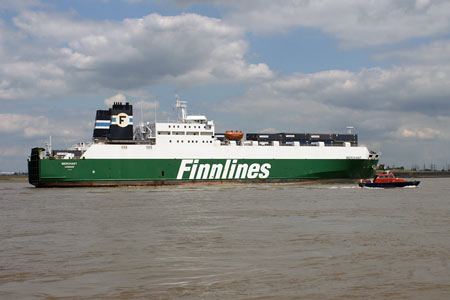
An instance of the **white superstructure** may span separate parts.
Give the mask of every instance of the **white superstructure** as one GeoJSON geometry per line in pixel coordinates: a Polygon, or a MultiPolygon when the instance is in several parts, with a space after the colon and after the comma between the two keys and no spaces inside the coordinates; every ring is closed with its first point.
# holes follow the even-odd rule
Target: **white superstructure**
{"type": "Polygon", "coordinates": [[[80,158],[93,159],[125,159],[129,158],[138,159],[185,159],[189,158],[194,159],[312,159],[377,159],[378,155],[369,151],[366,146],[352,146],[348,141],[341,146],[326,146],[324,142],[318,142],[313,145],[301,146],[299,142],[294,142],[288,145],[281,145],[279,141],[266,142],[250,141],[220,140],[215,135],[214,121],[208,119],[202,115],[187,115],[186,108],[186,102],[177,100],[178,121],[169,122],[141,123],[134,132],[135,139],[134,143],[110,143],[106,141],[96,141],[88,146],[80,158]]]}

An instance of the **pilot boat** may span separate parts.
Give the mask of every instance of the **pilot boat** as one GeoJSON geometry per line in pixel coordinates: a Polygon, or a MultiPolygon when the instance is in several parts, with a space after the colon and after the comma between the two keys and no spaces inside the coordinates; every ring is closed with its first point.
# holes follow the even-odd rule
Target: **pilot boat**
{"type": "Polygon", "coordinates": [[[360,187],[381,188],[405,187],[410,186],[418,186],[420,182],[421,181],[406,181],[403,179],[397,178],[393,173],[389,171],[386,171],[380,174],[376,174],[373,180],[365,179],[367,180],[362,180],[358,183],[360,187]]]}

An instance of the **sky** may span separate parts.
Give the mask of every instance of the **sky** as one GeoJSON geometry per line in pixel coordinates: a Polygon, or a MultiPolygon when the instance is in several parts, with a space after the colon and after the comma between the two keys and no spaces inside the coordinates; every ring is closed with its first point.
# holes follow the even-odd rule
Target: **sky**
{"type": "Polygon", "coordinates": [[[176,119],[173,109],[176,95],[188,102],[188,114],[202,114],[215,121],[216,131],[345,133],[347,126],[353,126],[361,144],[380,154],[380,163],[389,166],[449,168],[450,161],[450,1],[433,0],[208,0],[1,0],[0,5],[0,171],[26,171],[26,161],[33,147],[44,146],[51,135],[53,149],[67,148],[78,142],[91,141],[96,109],[107,109],[114,100],[133,103],[135,122],[156,120],[176,119]]]}

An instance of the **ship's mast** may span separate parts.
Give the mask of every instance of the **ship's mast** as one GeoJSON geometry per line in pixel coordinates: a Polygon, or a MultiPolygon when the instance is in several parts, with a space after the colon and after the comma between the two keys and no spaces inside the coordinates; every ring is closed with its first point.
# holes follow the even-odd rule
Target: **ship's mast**
{"type": "Polygon", "coordinates": [[[52,139],[50,135],[49,137],[49,141],[45,143],[47,149],[47,153],[50,157],[52,153],[52,139]]]}
{"type": "Polygon", "coordinates": [[[354,129],[354,126],[346,126],[347,129],[349,134],[352,134],[352,129],[354,129]]]}
{"type": "Polygon", "coordinates": [[[184,123],[186,119],[186,105],[187,103],[188,102],[179,100],[179,96],[177,94],[176,97],[176,106],[178,114],[178,121],[184,123]]]}

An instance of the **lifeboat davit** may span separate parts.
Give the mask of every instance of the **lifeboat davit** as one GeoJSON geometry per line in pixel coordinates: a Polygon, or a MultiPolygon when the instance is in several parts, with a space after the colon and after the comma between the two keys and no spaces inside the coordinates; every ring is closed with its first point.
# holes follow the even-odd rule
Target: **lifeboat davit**
{"type": "Polygon", "coordinates": [[[226,131],[225,134],[225,138],[229,140],[241,140],[243,137],[243,132],[239,131],[226,131]]]}

